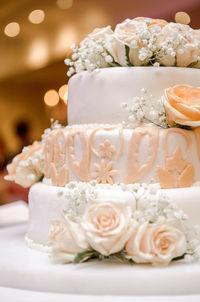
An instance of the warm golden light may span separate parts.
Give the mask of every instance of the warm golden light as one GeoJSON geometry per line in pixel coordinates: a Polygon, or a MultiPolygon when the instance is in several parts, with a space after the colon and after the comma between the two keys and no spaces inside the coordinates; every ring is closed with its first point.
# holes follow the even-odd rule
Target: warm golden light
{"type": "Polygon", "coordinates": [[[27,60],[27,62],[28,66],[35,69],[44,67],[47,63],[49,58],[49,49],[46,40],[42,39],[36,39],[31,45],[27,60]]]}
{"type": "Polygon", "coordinates": [[[109,24],[109,17],[106,12],[100,9],[96,10],[98,9],[90,8],[92,9],[88,9],[85,13],[80,16],[80,20],[84,26],[91,30],[92,28],[97,27],[105,26],[105,24],[109,24]]]}
{"type": "Polygon", "coordinates": [[[49,90],[45,93],[44,97],[44,101],[46,105],[52,107],[58,104],[59,100],[59,96],[56,90],[52,89],[50,90],[49,90]]]}
{"type": "Polygon", "coordinates": [[[68,86],[69,85],[65,84],[61,86],[59,90],[59,95],[62,100],[63,100],[65,104],[67,104],[68,96],[68,86]]]}
{"type": "Polygon", "coordinates": [[[73,4],[73,0],[57,0],[57,4],[59,8],[64,9],[69,9],[73,4]]]}
{"type": "Polygon", "coordinates": [[[20,27],[18,23],[16,22],[12,22],[8,24],[7,24],[4,30],[5,35],[9,36],[10,37],[14,37],[18,35],[20,31],[20,27]]]}
{"type": "Polygon", "coordinates": [[[45,17],[45,14],[43,10],[37,9],[38,10],[34,10],[29,14],[28,18],[31,23],[35,24],[39,24],[43,22],[45,17]]]}
{"type": "Polygon", "coordinates": [[[57,57],[59,56],[63,58],[63,55],[67,55],[66,54],[71,45],[77,41],[78,40],[76,28],[73,26],[69,24],[61,28],[57,34],[56,40],[54,44],[55,44],[54,52],[57,57]]]}

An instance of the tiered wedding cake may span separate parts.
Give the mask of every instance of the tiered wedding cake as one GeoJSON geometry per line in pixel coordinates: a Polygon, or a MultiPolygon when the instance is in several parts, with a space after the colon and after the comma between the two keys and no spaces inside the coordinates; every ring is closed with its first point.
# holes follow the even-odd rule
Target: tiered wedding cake
{"type": "Polygon", "coordinates": [[[200,56],[200,31],[179,23],[168,23],[163,20],[147,18],[137,18],[132,20],[128,19],[117,25],[114,32],[108,27],[95,30],[77,46],[72,46],[73,53],[72,60],[67,59],[66,64],[70,66],[68,75],[76,74],[69,80],[68,127],[62,127],[56,123],[46,130],[41,141],[25,148],[8,167],[9,174],[7,178],[27,187],[32,185],[29,196],[30,218],[26,240],[33,247],[47,248],[54,258],[66,262],[81,262],[95,257],[102,259],[117,259],[139,263],[168,264],[171,260],[184,259],[191,261],[197,260],[200,254],[199,241],[199,229],[196,224],[200,223],[199,213],[200,209],[200,139],[200,56]]]}

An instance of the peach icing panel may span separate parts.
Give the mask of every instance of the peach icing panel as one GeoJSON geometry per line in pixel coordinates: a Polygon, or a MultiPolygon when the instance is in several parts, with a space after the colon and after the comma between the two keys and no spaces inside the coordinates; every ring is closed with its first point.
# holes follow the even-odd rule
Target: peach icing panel
{"type": "Polygon", "coordinates": [[[98,183],[112,183],[123,182],[127,183],[142,182],[148,183],[152,179],[160,182],[162,188],[170,188],[191,186],[194,182],[200,179],[200,175],[198,165],[200,158],[200,141],[199,128],[192,131],[176,128],[170,128],[166,130],[155,127],[140,127],[133,129],[119,126],[109,127],[92,127],[68,128],[52,131],[47,137],[45,145],[45,177],[51,179],[53,185],[63,186],[71,180],[78,180],[87,182],[95,178],[98,183]]]}

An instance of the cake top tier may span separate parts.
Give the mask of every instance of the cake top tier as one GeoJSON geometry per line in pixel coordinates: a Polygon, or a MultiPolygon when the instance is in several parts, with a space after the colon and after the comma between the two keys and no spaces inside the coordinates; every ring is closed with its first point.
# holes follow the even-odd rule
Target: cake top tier
{"type": "Polygon", "coordinates": [[[110,26],[102,28],[97,28],[82,41],[80,43],[79,47],[74,44],[72,47],[73,54],[71,59],[66,59],[65,63],[70,66],[67,76],[87,70],[90,71],[101,68],[120,66],[142,66],[151,65],[160,66],[158,65],[168,66],[189,67],[200,68],[200,30],[196,30],[185,24],[171,22],[169,23],[165,20],[142,17],[138,17],[134,19],[128,19],[117,25],[113,32],[110,26]]]}

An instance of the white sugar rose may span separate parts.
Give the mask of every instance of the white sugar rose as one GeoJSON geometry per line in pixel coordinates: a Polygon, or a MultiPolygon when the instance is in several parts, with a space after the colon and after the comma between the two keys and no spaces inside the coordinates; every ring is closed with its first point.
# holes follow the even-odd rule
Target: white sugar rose
{"type": "Polygon", "coordinates": [[[128,19],[121,23],[117,25],[114,32],[114,36],[116,40],[113,44],[113,50],[111,52],[116,62],[123,66],[126,66],[131,64],[136,66],[143,65],[147,65],[152,57],[153,56],[154,48],[155,33],[157,33],[168,23],[164,20],[147,18],[143,17],[139,17],[132,20],[128,19]],[[127,46],[123,48],[122,45],[126,45],[127,46]]]}
{"type": "Polygon", "coordinates": [[[145,45],[141,45],[141,40],[146,40],[141,37],[145,36],[145,35],[149,37],[150,33],[147,27],[146,22],[138,22],[134,20],[132,20],[128,19],[123,22],[117,25],[114,32],[114,37],[115,39],[113,43],[113,51],[111,51],[112,54],[116,62],[123,66],[127,66],[128,64],[127,59],[129,59],[131,64],[134,65],[141,65],[145,63],[145,59],[141,59],[139,56],[139,50],[140,50],[142,46],[147,46],[145,45]],[[125,45],[129,47],[129,58],[126,58],[126,52],[125,45]]]}
{"type": "Polygon", "coordinates": [[[157,49],[157,60],[161,65],[171,66],[175,65],[181,67],[186,67],[196,62],[200,53],[199,44],[200,41],[198,35],[194,32],[196,31],[192,29],[187,25],[176,23],[171,22],[164,26],[158,36],[156,43],[157,49]]]}
{"type": "Polygon", "coordinates": [[[127,19],[125,21],[117,25],[114,32],[115,37],[120,41],[127,45],[131,47],[133,44],[135,47],[135,42],[136,40],[137,44],[136,46],[139,47],[139,34],[146,31],[148,32],[147,26],[145,22],[138,22],[133,20],[127,19]]]}
{"type": "Polygon", "coordinates": [[[187,247],[185,235],[183,233],[179,228],[167,222],[159,222],[150,224],[146,222],[137,226],[130,237],[126,245],[127,257],[138,263],[166,264],[168,264],[172,259],[183,255],[186,251],[187,247]]]}
{"type": "Polygon", "coordinates": [[[13,181],[22,186],[26,188],[29,187],[40,179],[43,175],[44,160],[44,156],[43,149],[44,145],[40,142],[35,141],[32,145],[25,147],[22,152],[16,156],[14,158],[11,163],[7,165],[8,175],[4,177],[7,180],[13,181]]]}
{"type": "Polygon", "coordinates": [[[86,234],[89,243],[93,249],[97,251],[101,254],[107,256],[111,254],[116,253],[122,250],[130,235],[134,226],[134,224],[131,218],[132,208],[126,204],[113,202],[109,201],[105,202],[100,202],[91,202],[88,206],[85,213],[81,224],[86,234]]]}
{"type": "Polygon", "coordinates": [[[80,227],[76,222],[70,221],[70,219],[66,219],[66,222],[58,221],[53,222],[51,225],[49,230],[48,245],[52,247],[51,255],[54,259],[64,263],[74,262],[73,261],[77,253],[83,252],[89,249],[89,246],[82,231],[80,227]]]}
{"type": "Polygon", "coordinates": [[[112,35],[113,33],[112,28],[111,30],[111,26],[107,26],[107,27],[100,28],[96,28],[89,34],[88,35],[84,40],[80,42],[80,45],[81,47],[84,46],[91,40],[98,41],[96,40],[102,39],[106,36],[104,35],[112,35]]]}

